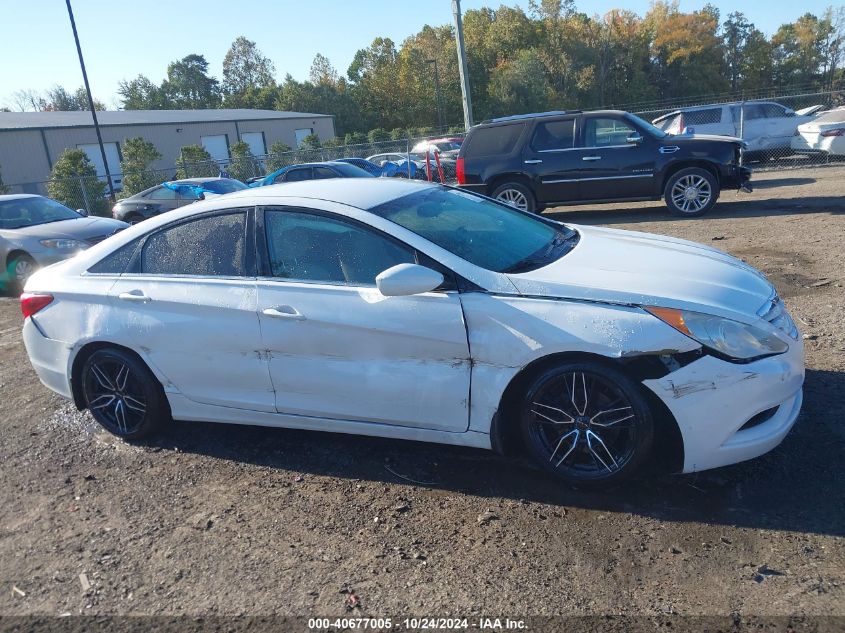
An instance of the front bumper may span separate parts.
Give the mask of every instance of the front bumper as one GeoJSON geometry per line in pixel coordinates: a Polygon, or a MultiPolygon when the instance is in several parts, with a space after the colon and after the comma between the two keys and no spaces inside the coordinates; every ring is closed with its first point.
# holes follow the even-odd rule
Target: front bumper
{"type": "Polygon", "coordinates": [[[786,436],[797,419],[802,402],[802,387],[804,378],[803,345],[800,340],[792,343],[786,353],[745,364],[730,363],[711,356],[705,356],[659,379],[647,380],[642,383],[657,395],[674,416],[683,438],[684,452],[683,472],[695,472],[744,461],[761,455],[775,448],[786,436]]]}

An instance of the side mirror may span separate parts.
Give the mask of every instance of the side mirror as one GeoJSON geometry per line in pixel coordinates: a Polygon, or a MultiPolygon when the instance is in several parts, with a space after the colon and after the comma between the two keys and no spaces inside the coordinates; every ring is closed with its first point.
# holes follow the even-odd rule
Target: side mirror
{"type": "Polygon", "coordinates": [[[77,213],[84,217],[86,217],[89,215],[87,210],[80,208],[76,210],[77,213]]]}
{"type": "Polygon", "coordinates": [[[404,263],[392,267],[378,274],[376,278],[376,285],[383,296],[408,296],[432,291],[443,283],[444,279],[442,274],[420,265],[404,263]]]}
{"type": "Polygon", "coordinates": [[[643,142],[643,137],[638,132],[634,132],[625,139],[628,144],[639,144],[643,142]]]}

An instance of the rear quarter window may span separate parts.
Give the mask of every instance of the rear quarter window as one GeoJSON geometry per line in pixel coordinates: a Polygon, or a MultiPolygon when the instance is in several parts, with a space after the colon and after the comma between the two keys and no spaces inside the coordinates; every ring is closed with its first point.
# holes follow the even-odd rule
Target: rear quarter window
{"type": "Polygon", "coordinates": [[[700,110],[687,111],[683,115],[686,126],[690,126],[712,124],[721,122],[722,112],[722,107],[717,108],[711,108],[700,110]]]}
{"type": "Polygon", "coordinates": [[[479,157],[510,153],[514,148],[525,127],[525,122],[517,124],[478,128],[471,132],[465,144],[464,157],[479,157]]]}

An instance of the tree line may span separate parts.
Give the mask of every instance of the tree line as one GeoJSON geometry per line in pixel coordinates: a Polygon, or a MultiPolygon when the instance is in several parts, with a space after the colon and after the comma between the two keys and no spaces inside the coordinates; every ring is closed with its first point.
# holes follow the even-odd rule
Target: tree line
{"type": "MultiPolygon", "coordinates": [[[[549,109],[592,108],[613,105],[634,109],[664,102],[701,97],[754,97],[766,91],[829,90],[842,86],[845,43],[845,7],[830,7],[820,15],[805,13],[767,37],[739,10],[723,16],[713,4],[691,12],[682,12],[677,1],[657,0],[644,15],[616,8],[599,17],[578,10],[573,0],[530,0],[528,12],[517,6],[468,10],[463,17],[475,119],[549,109]]],[[[124,109],[260,108],[333,114],[341,139],[362,142],[367,131],[377,129],[399,138],[411,126],[434,127],[438,120],[434,90],[434,60],[439,74],[443,119],[454,126],[462,121],[461,96],[453,26],[425,26],[399,45],[388,38],[377,37],[370,45],[357,51],[345,74],[339,73],[325,56],[317,53],[306,81],[298,81],[288,74],[278,82],[275,65],[247,37],[238,37],[225,55],[221,79],[211,76],[207,59],[197,52],[168,64],[164,81],[157,83],[142,75],[120,83],[118,94],[124,109]]],[[[15,95],[20,109],[83,109],[88,106],[83,94],[56,87],[43,96],[25,90],[15,95]]]]}

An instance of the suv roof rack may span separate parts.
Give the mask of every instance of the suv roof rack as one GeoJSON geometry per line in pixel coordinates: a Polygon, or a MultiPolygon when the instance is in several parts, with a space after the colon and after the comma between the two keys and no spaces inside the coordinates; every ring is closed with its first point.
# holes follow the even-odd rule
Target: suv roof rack
{"type": "Polygon", "coordinates": [[[569,110],[565,111],[552,111],[514,115],[485,120],[480,124],[486,124],[516,121],[528,119],[552,116],[557,116],[571,114],[577,114],[583,112],[580,110],[569,110]]]}

